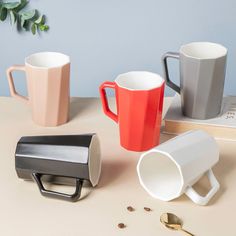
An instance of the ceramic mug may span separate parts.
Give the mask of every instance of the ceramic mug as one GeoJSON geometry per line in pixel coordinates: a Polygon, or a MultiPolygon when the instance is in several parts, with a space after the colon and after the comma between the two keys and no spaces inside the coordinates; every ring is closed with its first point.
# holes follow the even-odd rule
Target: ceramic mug
{"type": "Polygon", "coordinates": [[[27,180],[34,179],[42,195],[48,197],[57,198],[70,201],[75,201],[79,199],[81,195],[82,186],[84,182],[88,182],[91,186],[95,187],[99,181],[101,170],[101,158],[100,145],[98,137],[96,134],[83,134],[79,135],[65,135],[43,136],[27,136],[23,137],[18,141],[15,153],[15,167],[18,177],[27,180]],[[53,183],[64,184],[75,184],[75,191],[73,194],[69,194],[53,191],[44,187],[44,182],[49,182],[53,183]]]}
{"type": "Polygon", "coordinates": [[[142,151],[147,150],[159,144],[160,131],[162,115],[164,88],[164,81],[158,74],[142,71],[135,71],[119,75],[115,80],[115,82],[104,82],[100,87],[100,92],[104,113],[109,117],[119,124],[121,146],[128,150],[137,151],[142,151]],[[111,88],[115,90],[117,110],[117,114],[113,113],[109,108],[108,102],[105,89],[107,88],[111,88]]]}
{"type": "Polygon", "coordinates": [[[179,197],[184,193],[195,203],[201,205],[206,205],[219,189],[219,184],[212,171],[212,167],[219,161],[219,149],[215,140],[205,132],[200,130],[195,131],[190,131],[182,134],[166,142],[143,154],[140,159],[137,166],[137,170],[140,183],[145,190],[153,197],[165,201],[169,201],[179,197]],[[192,187],[205,173],[209,179],[211,185],[211,189],[206,196],[199,195],[192,187]]]}
{"type": "Polygon", "coordinates": [[[226,65],[227,49],[221,45],[208,42],[194,42],[181,46],[181,47],[179,52],[168,52],[163,55],[162,60],[164,71],[164,77],[168,86],[177,92],[181,94],[181,101],[183,114],[191,118],[200,119],[208,119],[216,117],[220,113],[224,87],[226,65]],[[167,58],[172,58],[179,59],[180,65],[180,86],[177,85],[170,80],[168,71],[167,58]]]}
{"type": "Polygon", "coordinates": [[[44,126],[56,126],[67,122],[69,111],[69,101],[70,97],[69,92],[70,68],[70,61],[69,57],[63,54],[55,52],[41,52],[28,56],[25,60],[25,65],[14,65],[7,70],[7,74],[11,96],[16,98],[24,102],[30,106],[32,111],[32,118],[35,123],[44,126]],[[12,75],[12,71],[23,71],[26,73],[26,77],[28,93],[28,98],[17,93],[15,87],[12,75]]]}

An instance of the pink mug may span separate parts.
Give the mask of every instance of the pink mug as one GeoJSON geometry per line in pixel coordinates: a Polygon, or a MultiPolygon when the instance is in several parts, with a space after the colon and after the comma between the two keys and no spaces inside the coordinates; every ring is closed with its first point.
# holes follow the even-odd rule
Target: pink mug
{"type": "Polygon", "coordinates": [[[32,118],[35,123],[44,126],[57,126],[67,122],[69,114],[69,103],[70,97],[69,93],[70,71],[70,58],[63,54],[55,52],[41,52],[28,56],[25,60],[25,65],[15,65],[8,68],[7,73],[11,96],[16,98],[24,102],[30,106],[32,110],[32,118]],[[17,93],[12,76],[12,71],[24,71],[26,74],[28,97],[23,96],[17,93]]]}

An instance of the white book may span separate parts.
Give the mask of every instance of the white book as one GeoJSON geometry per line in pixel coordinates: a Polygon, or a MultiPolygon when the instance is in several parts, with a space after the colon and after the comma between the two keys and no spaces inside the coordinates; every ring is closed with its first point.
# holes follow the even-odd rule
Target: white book
{"type": "Polygon", "coordinates": [[[182,114],[181,103],[181,99],[179,94],[176,94],[173,99],[171,104],[164,118],[165,123],[164,132],[172,134],[178,134],[189,130],[198,129],[202,129],[217,138],[225,139],[236,140],[236,96],[227,96],[223,98],[222,105],[221,113],[216,117],[211,119],[203,120],[193,119],[186,117],[182,114]]]}

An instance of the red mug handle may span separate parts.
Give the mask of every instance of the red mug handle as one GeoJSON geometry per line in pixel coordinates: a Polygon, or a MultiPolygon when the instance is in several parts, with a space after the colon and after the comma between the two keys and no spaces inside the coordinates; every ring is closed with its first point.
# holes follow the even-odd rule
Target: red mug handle
{"type": "Polygon", "coordinates": [[[110,110],[106,94],[106,90],[104,89],[108,88],[115,89],[116,84],[113,82],[105,81],[107,82],[105,82],[99,87],[101,100],[102,102],[103,110],[106,115],[116,122],[118,122],[118,115],[114,113],[110,110]]]}

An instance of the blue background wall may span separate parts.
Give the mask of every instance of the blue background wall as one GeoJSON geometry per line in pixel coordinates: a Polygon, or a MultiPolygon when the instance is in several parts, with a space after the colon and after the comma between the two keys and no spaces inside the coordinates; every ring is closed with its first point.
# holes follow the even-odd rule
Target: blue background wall
{"type": "MultiPolygon", "coordinates": [[[[70,55],[72,63],[71,80],[71,95],[76,96],[98,96],[98,87],[104,80],[114,80],[118,74],[133,70],[147,70],[162,74],[162,68],[160,62],[161,55],[167,51],[177,51],[182,44],[194,41],[210,41],[223,44],[229,49],[225,90],[225,94],[236,94],[236,1],[232,0],[219,1],[211,0],[129,0],[122,1],[114,0],[49,0],[31,0],[30,8],[36,8],[47,15],[50,28],[49,33],[43,33],[39,36],[33,36],[29,33],[17,33],[15,27],[11,27],[8,22],[0,22],[0,95],[9,96],[9,91],[5,73],[6,68],[14,64],[22,64],[27,55],[40,51],[58,51],[70,55]]],[[[24,78],[22,74],[16,73],[17,87],[21,93],[26,93],[24,78]]],[[[170,64],[173,81],[178,81],[178,63],[174,61],[170,64]]],[[[167,87],[165,95],[173,95],[172,91],[167,87]]]]}

